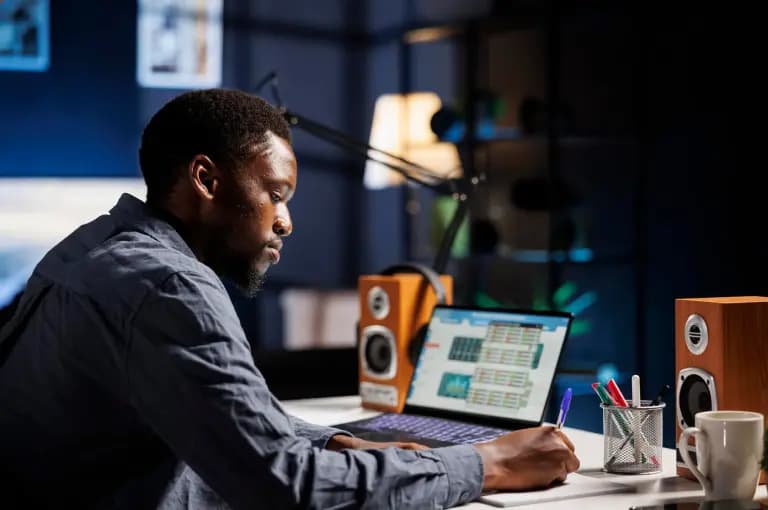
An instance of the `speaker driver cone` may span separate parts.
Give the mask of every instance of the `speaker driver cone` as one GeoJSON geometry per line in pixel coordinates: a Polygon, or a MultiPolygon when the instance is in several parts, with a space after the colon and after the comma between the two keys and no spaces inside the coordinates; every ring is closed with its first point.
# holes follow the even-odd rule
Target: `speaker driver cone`
{"type": "Polygon", "coordinates": [[[393,355],[392,351],[387,338],[380,334],[370,336],[365,348],[365,356],[369,367],[374,373],[382,374],[386,372],[390,365],[393,355]]]}
{"type": "Polygon", "coordinates": [[[717,395],[713,376],[707,372],[703,370],[695,368],[686,368],[681,371],[678,380],[677,405],[678,413],[678,417],[681,427],[690,427],[695,425],[695,415],[700,412],[715,410],[717,409],[717,395]]]}
{"type": "Polygon", "coordinates": [[[360,351],[360,360],[364,371],[368,376],[380,379],[390,379],[395,376],[397,369],[397,349],[394,335],[390,329],[380,325],[373,325],[365,328],[362,333],[362,343],[360,351]]]}

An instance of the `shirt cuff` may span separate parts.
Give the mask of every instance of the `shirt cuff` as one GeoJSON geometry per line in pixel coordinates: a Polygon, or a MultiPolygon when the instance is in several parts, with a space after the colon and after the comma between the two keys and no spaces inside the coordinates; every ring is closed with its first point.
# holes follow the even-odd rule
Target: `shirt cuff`
{"type": "Polygon", "coordinates": [[[338,435],[342,435],[350,437],[355,437],[354,435],[347,431],[332,428],[328,427],[327,430],[317,437],[312,439],[312,444],[313,446],[324,450],[328,442],[332,437],[338,435]]]}
{"type": "Polygon", "coordinates": [[[471,445],[458,445],[447,447],[437,448],[429,451],[440,458],[444,466],[449,485],[448,500],[446,506],[451,506],[472,501],[479,498],[481,494],[484,474],[482,460],[476,449],[471,445]]]}
{"type": "Polygon", "coordinates": [[[354,437],[353,435],[346,431],[330,427],[316,425],[308,423],[298,419],[293,419],[293,425],[297,436],[305,438],[311,442],[312,446],[323,450],[332,436],[339,435],[344,435],[354,437]]]}

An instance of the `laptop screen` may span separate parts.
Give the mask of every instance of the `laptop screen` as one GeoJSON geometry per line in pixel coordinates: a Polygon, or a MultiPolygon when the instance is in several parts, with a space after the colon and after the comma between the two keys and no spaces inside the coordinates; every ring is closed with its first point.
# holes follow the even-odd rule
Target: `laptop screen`
{"type": "Polygon", "coordinates": [[[518,312],[437,306],[434,310],[423,347],[417,362],[406,402],[413,406],[532,422],[541,421],[570,322],[570,314],[545,312],[518,312]]]}

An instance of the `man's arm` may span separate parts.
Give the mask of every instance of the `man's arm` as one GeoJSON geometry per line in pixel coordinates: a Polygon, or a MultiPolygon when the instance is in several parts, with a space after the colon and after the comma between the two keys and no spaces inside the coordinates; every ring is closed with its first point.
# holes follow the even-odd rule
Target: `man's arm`
{"type": "Polygon", "coordinates": [[[268,502],[275,508],[317,508],[338,507],[415,508],[451,506],[474,499],[479,495],[483,477],[481,459],[474,447],[467,445],[423,451],[411,451],[399,449],[329,451],[317,448],[307,439],[297,435],[292,419],[276,404],[261,375],[254,366],[248,345],[228,297],[219,282],[195,273],[178,273],[168,278],[158,290],[146,298],[130,325],[132,336],[127,350],[126,369],[132,402],[139,414],[182,460],[235,509],[254,508],[268,502]]]}
{"type": "Polygon", "coordinates": [[[297,436],[308,439],[314,447],[323,449],[327,447],[329,440],[335,436],[346,436],[352,438],[353,436],[348,432],[330,427],[322,426],[310,423],[292,415],[287,415],[297,436]]]}
{"type": "MultiPolygon", "coordinates": [[[[379,449],[389,447],[394,447],[415,450],[422,450],[429,448],[418,443],[406,442],[381,442],[369,441],[358,438],[349,432],[331,427],[322,426],[310,423],[292,415],[288,415],[297,436],[308,439],[312,443],[313,447],[324,448],[336,451],[344,449],[379,449]]],[[[277,399],[272,400],[279,406],[277,399]]]]}

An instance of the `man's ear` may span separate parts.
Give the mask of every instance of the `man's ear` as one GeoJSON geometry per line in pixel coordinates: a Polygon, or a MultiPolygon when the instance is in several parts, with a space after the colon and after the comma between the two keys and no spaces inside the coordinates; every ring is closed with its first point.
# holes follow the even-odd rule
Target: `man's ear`
{"type": "Polygon", "coordinates": [[[221,182],[219,169],[207,155],[199,154],[193,157],[188,166],[188,177],[194,191],[202,198],[206,200],[212,200],[217,191],[221,182]]]}

